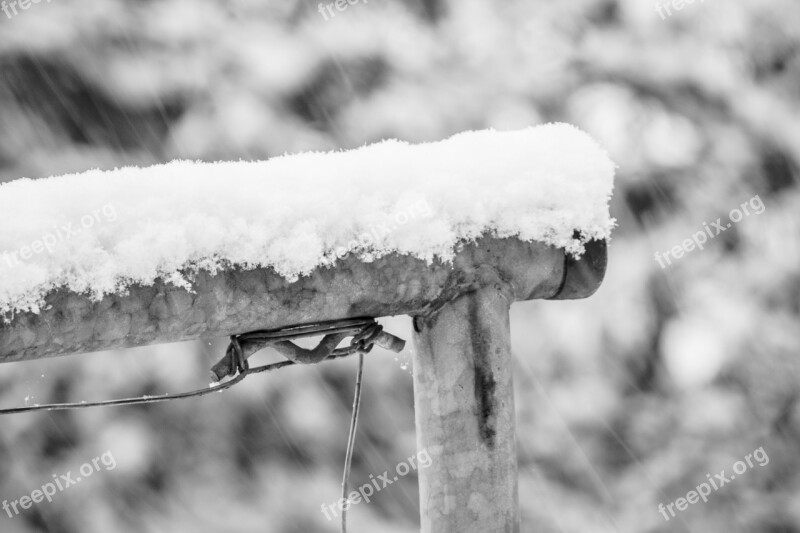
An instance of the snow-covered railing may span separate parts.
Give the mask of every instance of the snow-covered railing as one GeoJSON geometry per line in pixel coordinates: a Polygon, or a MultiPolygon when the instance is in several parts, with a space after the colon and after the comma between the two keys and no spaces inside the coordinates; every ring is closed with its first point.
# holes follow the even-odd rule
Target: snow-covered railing
{"type": "Polygon", "coordinates": [[[615,166],[589,137],[569,125],[555,124],[514,132],[471,132],[437,143],[413,145],[390,141],[347,152],[287,156],[263,162],[206,163],[178,162],[147,168],[127,168],[33,181],[20,180],[0,186],[0,213],[4,214],[0,243],[0,362],[242,333],[247,331],[352,317],[407,314],[415,317],[415,397],[419,447],[430,452],[433,465],[420,474],[423,531],[505,531],[517,528],[516,461],[508,309],[513,300],[583,298],[598,288],[605,270],[606,242],[614,222],[607,213],[615,166]]]}

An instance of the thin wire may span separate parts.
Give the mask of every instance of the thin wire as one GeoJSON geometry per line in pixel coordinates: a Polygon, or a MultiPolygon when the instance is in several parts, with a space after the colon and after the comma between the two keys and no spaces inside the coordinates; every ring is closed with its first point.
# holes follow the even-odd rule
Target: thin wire
{"type": "MultiPolygon", "coordinates": [[[[98,407],[146,404],[199,397],[226,390],[243,381],[248,375],[273,371],[282,368],[295,365],[294,361],[283,361],[247,369],[228,381],[205,388],[186,392],[153,396],[147,396],[132,398],[125,398],[93,402],[55,403],[13,408],[0,409],[0,415],[15,414],[37,411],[50,411],[80,409],[98,407]]],[[[340,354],[334,354],[325,360],[329,361],[353,354],[345,352],[340,354]]]]}
{"type": "MultiPolygon", "coordinates": [[[[359,360],[353,404],[352,414],[346,454],[342,485],[342,497],[347,503],[348,499],[348,488],[355,438],[360,406],[363,371],[364,355],[364,351],[359,351],[359,360]]],[[[347,510],[350,505],[342,506],[342,533],[347,533],[346,522],[347,510]]]]}
{"type": "Polygon", "coordinates": [[[36,411],[50,411],[79,409],[103,406],[109,406],[132,405],[153,403],[204,396],[210,394],[226,390],[240,382],[249,374],[274,370],[294,363],[286,361],[271,365],[255,368],[239,375],[224,383],[201,389],[181,393],[139,397],[90,402],[58,403],[4,409],[0,409],[0,415],[15,414],[36,411]]]}
{"type": "Polygon", "coordinates": [[[230,380],[201,389],[178,393],[90,402],[54,403],[13,408],[0,409],[0,415],[15,414],[37,411],[49,411],[79,409],[106,406],[139,405],[198,397],[226,390],[241,382],[250,374],[268,372],[297,364],[288,360],[253,368],[250,368],[242,348],[242,343],[265,341],[273,342],[336,332],[354,334],[350,347],[334,349],[324,361],[329,361],[351,355],[357,352],[362,354],[371,350],[373,341],[382,331],[382,327],[371,318],[358,318],[289,327],[273,331],[259,331],[231,336],[231,342],[226,353],[233,367],[230,380]]]}

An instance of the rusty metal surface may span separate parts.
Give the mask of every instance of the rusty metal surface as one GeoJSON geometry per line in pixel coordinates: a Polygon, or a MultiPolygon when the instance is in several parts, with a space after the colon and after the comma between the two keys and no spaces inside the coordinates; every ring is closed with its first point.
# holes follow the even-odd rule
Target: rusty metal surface
{"type": "Polygon", "coordinates": [[[259,329],[269,329],[310,322],[361,316],[425,315],[463,293],[500,281],[510,284],[515,300],[550,298],[567,288],[564,283],[566,262],[563,251],[540,243],[526,243],[518,240],[484,237],[460,250],[452,264],[432,263],[395,253],[368,264],[350,256],[341,260],[333,267],[318,269],[292,284],[270,269],[228,271],[212,275],[203,272],[196,276],[193,292],[162,283],[147,287],[133,286],[127,294],[108,296],[99,301],[92,301],[85,296],[61,290],[47,295],[47,310],[37,315],[28,313],[16,316],[11,323],[0,323],[0,363],[67,354],[231,335],[259,329]]]}

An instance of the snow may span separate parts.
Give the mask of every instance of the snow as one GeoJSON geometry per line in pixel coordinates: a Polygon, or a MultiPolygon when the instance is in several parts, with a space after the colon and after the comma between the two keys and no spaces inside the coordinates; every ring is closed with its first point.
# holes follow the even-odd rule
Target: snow
{"type": "Polygon", "coordinates": [[[288,155],[264,161],[211,163],[180,161],[144,168],[129,167],[106,171],[93,171],[38,180],[21,179],[0,185],[0,213],[4,213],[0,237],[0,312],[5,316],[24,311],[39,312],[47,292],[60,287],[97,297],[123,291],[133,283],[149,285],[159,278],[190,289],[192,274],[203,268],[213,272],[235,266],[246,269],[271,267],[291,281],[352,252],[365,262],[396,251],[426,260],[451,260],[459,245],[485,234],[548,243],[579,257],[587,240],[609,238],[614,222],[608,211],[615,167],[604,150],[582,131],[567,124],[550,124],[506,133],[488,130],[461,133],[441,142],[412,145],[394,139],[348,151],[288,155]]]}

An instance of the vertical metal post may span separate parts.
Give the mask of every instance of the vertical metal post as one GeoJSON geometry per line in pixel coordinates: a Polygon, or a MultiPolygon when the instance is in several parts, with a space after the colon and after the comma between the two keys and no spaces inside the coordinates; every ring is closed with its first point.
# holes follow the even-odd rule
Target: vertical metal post
{"type": "Polygon", "coordinates": [[[417,441],[420,450],[427,450],[432,460],[430,466],[419,471],[421,519],[421,533],[458,533],[519,532],[514,402],[511,366],[509,312],[512,297],[495,285],[462,295],[447,304],[431,317],[414,319],[415,362],[414,383],[417,441]]]}

